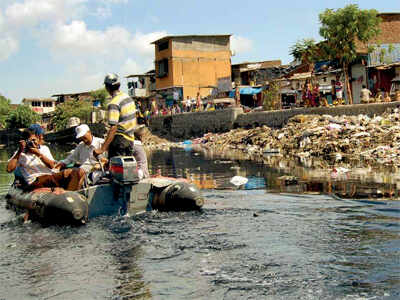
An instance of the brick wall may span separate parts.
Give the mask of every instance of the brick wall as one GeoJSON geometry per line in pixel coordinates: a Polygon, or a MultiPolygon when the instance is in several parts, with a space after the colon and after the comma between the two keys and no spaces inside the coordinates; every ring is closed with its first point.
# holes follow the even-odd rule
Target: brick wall
{"type": "MultiPolygon", "coordinates": [[[[380,27],[381,31],[377,38],[373,39],[368,42],[370,44],[389,44],[400,43],[400,13],[396,14],[395,13],[391,14],[380,14],[379,16],[382,20],[380,27]]],[[[361,43],[357,40],[357,47],[359,52],[363,53],[367,53],[367,48],[361,43]]]]}

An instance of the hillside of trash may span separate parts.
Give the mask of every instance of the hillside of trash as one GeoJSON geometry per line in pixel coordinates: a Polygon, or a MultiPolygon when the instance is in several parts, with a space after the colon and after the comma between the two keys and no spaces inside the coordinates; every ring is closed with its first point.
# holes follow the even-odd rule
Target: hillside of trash
{"type": "Polygon", "coordinates": [[[209,133],[198,139],[193,140],[193,144],[199,144],[209,149],[224,152],[231,150],[246,153],[247,157],[274,154],[282,155],[286,157],[311,158],[317,158],[323,160],[329,165],[340,165],[340,163],[362,162],[363,164],[370,165],[400,166],[400,110],[396,108],[387,111],[383,114],[372,118],[365,115],[352,116],[308,115],[299,115],[292,117],[282,129],[274,129],[264,126],[251,129],[236,129],[220,134],[209,133]]]}

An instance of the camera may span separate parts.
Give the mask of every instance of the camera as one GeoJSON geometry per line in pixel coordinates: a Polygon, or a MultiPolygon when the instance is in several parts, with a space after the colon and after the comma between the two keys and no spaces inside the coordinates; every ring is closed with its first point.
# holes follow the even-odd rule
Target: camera
{"type": "Polygon", "coordinates": [[[26,144],[25,148],[25,152],[29,152],[27,151],[32,148],[36,148],[37,146],[36,142],[33,140],[27,139],[26,141],[25,139],[25,144],[26,144]]]}

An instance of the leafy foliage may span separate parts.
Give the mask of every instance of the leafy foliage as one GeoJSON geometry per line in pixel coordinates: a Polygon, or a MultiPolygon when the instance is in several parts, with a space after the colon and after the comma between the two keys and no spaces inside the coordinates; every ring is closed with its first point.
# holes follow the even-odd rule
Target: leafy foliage
{"type": "MultiPolygon", "coordinates": [[[[320,31],[320,35],[326,40],[324,49],[332,60],[337,59],[343,66],[347,90],[349,90],[348,71],[348,67],[357,57],[357,40],[365,45],[372,39],[378,35],[380,31],[379,26],[381,20],[378,16],[378,11],[373,9],[369,10],[360,10],[357,4],[352,4],[336,10],[327,9],[318,16],[321,24],[320,31]]],[[[351,93],[349,93],[349,102],[352,103],[351,93]]]]}
{"type": "Polygon", "coordinates": [[[100,101],[102,109],[103,108],[105,108],[107,103],[107,101],[109,97],[109,95],[105,88],[103,88],[91,92],[91,97],[95,100],[96,100],[100,101]]]}
{"type": "Polygon", "coordinates": [[[306,63],[312,62],[316,60],[317,55],[318,51],[317,46],[314,39],[305,39],[295,42],[297,43],[290,48],[290,53],[294,58],[302,61],[306,63]]]}
{"type": "Polygon", "coordinates": [[[26,128],[30,126],[30,125],[34,123],[38,123],[41,119],[40,115],[33,111],[32,111],[30,107],[26,105],[19,105],[15,110],[11,110],[6,120],[7,126],[9,128],[26,128]]]}
{"type": "Polygon", "coordinates": [[[327,9],[318,16],[321,23],[320,31],[320,35],[327,40],[327,51],[330,55],[332,59],[339,59],[339,61],[349,63],[353,61],[357,58],[357,47],[356,42],[357,40],[366,45],[369,41],[378,35],[380,31],[379,26],[381,20],[378,16],[378,11],[373,9],[369,10],[360,10],[356,4],[352,4],[343,8],[335,10],[327,9]]]}
{"type": "Polygon", "coordinates": [[[8,116],[10,109],[10,100],[0,94],[0,128],[2,128],[6,127],[6,120],[8,116]]]}
{"type": "Polygon", "coordinates": [[[57,130],[61,130],[67,128],[68,120],[72,117],[76,117],[80,118],[81,122],[85,122],[85,123],[89,122],[91,117],[91,113],[93,109],[91,102],[83,100],[76,100],[70,101],[64,103],[57,106],[55,111],[55,115],[52,120],[53,127],[57,130]]]}

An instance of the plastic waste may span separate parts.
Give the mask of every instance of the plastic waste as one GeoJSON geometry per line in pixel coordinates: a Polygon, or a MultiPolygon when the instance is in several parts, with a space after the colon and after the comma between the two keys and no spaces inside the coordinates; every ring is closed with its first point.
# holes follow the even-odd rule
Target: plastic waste
{"type": "Polygon", "coordinates": [[[248,182],[248,178],[240,176],[235,176],[231,178],[230,183],[231,183],[236,186],[240,186],[246,184],[248,182]]]}

